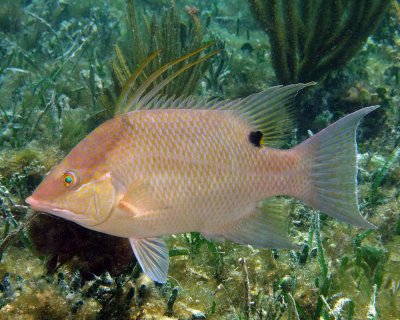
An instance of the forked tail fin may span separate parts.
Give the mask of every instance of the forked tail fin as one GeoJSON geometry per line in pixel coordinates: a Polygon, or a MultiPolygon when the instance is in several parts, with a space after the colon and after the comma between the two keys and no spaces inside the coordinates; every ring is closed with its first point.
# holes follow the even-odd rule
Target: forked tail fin
{"type": "Polygon", "coordinates": [[[303,166],[307,172],[307,185],[304,192],[297,196],[307,204],[331,216],[359,227],[368,228],[377,228],[363,218],[358,210],[357,189],[357,158],[356,129],[360,120],[367,114],[380,106],[371,106],[359,110],[342,118],[310,138],[295,148],[298,153],[302,155],[303,162],[303,166]]]}

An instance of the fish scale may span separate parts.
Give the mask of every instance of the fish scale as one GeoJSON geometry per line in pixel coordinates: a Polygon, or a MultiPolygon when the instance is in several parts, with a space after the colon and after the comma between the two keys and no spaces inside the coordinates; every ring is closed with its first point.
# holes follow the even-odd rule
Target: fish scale
{"type": "MultiPolygon", "coordinates": [[[[209,204],[204,208],[204,212],[195,212],[200,220],[207,219],[212,223],[218,222],[220,212],[225,206],[228,210],[235,205],[225,202],[226,194],[232,192],[241,199],[244,195],[252,194],[255,190],[249,190],[248,183],[238,183],[239,177],[243,176],[242,172],[234,172],[235,176],[226,166],[229,162],[229,158],[237,159],[236,163],[232,162],[236,168],[245,167],[245,162],[250,162],[250,152],[239,152],[239,148],[232,147],[238,145],[233,134],[229,135],[232,125],[227,121],[221,121],[221,117],[218,113],[210,111],[187,111],[198,125],[192,126],[184,121],[187,115],[183,115],[182,111],[166,110],[162,111],[153,111],[159,115],[152,115],[147,120],[137,113],[131,114],[134,120],[142,123],[144,131],[157,139],[157,145],[161,147],[157,151],[160,156],[155,156],[154,161],[146,162],[144,167],[132,169],[129,175],[139,178],[134,171],[145,172],[146,177],[152,176],[151,172],[173,172],[179,169],[180,175],[174,174],[174,179],[168,180],[169,186],[161,182],[154,175],[154,181],[149,181],[150,186],[154,188],[155,197],[172,206],[174,212],[168,212],[171,216],[162,219],[172,222],[173,228],[179,228],[170,217],[179,217],[183,229],[191,228],[191,224],[199,225],[191,216],[194,209],[198,209],[203,205],[203,201],[198,202],[198,198],[208,198],[209,204]],[[181,159],[164,161],[170,158],[170,150],[176,150],[176,141],[180,141],[178,145],[184,145],[185,148],[178,148],[183,154],[181,159]],[[199,179],[210,184],[203,190],[197,188],[199,179]],[[180,186],[188,186],[188,192],[179,192],[180,186]],[[202,191],[210,191],[211,187],[213,191],[210,195],[203,196],[202,191]],[[168,127],[168,134],[162,134],[162,127],[168,127]],[[205,167],[212,170],[199,170],[199,166],[205,167]],[[175,123],[176,127],[169,127],[168,123],[175,123]],[[150,124],[148,130],[144,129],[146,123],[150,124]],[[207,118],[207,127],[205,124],[203,118],[207,118]],[[224,138],[216,140],[217,135],[224,138]],[[201,144],[192,143],[200,140],[201,144]],[[155,121],[154,117],[158,118],[160,122],[155,121]],[[198,134],[203,130],[203,136],[198,134]],[[212,121],[213,115],[217,118],[212,121]],[[190,223],[187,227],[184,222],[190,223]],[[226,129],[223,122],[227,123],[226,129]],[[218,178],[217,175],[223,175],[218,178]],[[223,194],[220,190],[224,190],[223,194]]],[[[141,140],[146,144],[143,146],[131,144],[132,150],[149,149],[148,144],[155,146],[155,142],[147,140],[137,139],[140,144],[141,140]]],[[[249,132],[249,128],[241,122],[236,121],[243,127],[238,131],[249,132]]],[[[245,140],[238,134],[242,143],[249,144],[244,134],[245,140]]],[[[166,234],[177,230],[168,231],[168,226],[164,225],[166,234]]],[[[254,200],[246,198],[246,202],[254,200]]],[[[143,115],[148,117],[148,111],[143,115]]],[[[144,157],[147,157],[147,152],[144,152],[144,157]]],[[[249,149],[255,149],[251,145],[249,149]]],[[[161,213],[166,216],[167,212],[161,213]]],[[[226,115],[222,115],[224,120],[226,115]]]]}

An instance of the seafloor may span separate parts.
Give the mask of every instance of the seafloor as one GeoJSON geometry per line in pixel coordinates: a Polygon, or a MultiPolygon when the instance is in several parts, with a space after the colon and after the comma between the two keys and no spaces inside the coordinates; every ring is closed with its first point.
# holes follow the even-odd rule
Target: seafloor
{"type": "Polygon", "coordinates": [[[146,52],[137,48],[138,41],[149,44],[147,50],[156,49],[174,39],[181,45],[171,54],[172,58],[200,44],[214,39],[221,52],[193,73],[195,80],[183,92],[172,86],[165,94],[201,95],[207,98],[237,99],[279,83],[270,60],[274,50],[262,28],[249,11],[249,1],[166,1],[136,1],[129,9],[126,1],[28,0],[2,0],[0,4],[0,253],[0,319],[400,319],[400,163],[400,2],[393,0],[378,27],[346,63],[325,73],[314,87],[299,95],[294,106],[296,125],[286,147],[294,145],[338,118],[363,106],[379,104],[383,107],[365,119],[359,129],[359,199],[361,212],[378,229],[361,230],[318,213],[294,200],[286,199],[288,211],[288,232],[293,242],[300,245],[300,251],[257,249],[228,242],[222,244],[206,241],[197,233],[169,236],[170,268],[168,282],[165,286],[156,285],[141,273],[135,262],[128,241],[88,231],[72,223],[33,212],[23,203],[51,168],[60,161],[76,143],[98,125],[113,114],[112,105],[127,74],[125,68],[134,67],[146,52]],[[132,14],[136,16],[138,28],[131,32],[132,14]]]}

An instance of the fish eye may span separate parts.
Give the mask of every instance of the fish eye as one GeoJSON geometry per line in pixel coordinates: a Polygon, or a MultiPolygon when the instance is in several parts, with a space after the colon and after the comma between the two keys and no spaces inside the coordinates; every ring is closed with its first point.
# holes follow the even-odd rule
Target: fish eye
{"type": "Polygon", "coordinates": [[[78,181],[76,173],[72,171],[68,171],[63,174],[63,178],[62,179],[65,187],[71,187],[77,184],[78,181]]]}

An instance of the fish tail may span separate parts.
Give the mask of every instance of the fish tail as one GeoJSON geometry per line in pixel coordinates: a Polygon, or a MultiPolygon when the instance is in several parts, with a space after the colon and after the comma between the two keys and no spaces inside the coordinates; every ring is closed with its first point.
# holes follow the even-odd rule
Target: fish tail
{"type": "Polygon", "coordinates": [[[342,118],[302,143],[293,149],[299,155],[302,160],[299,169],[302,173],[306,183],[296,192],[295,196],[303,201],[307,204],[333,217],[362,228],[377,228],[363,218],[358,209],[357,190],[357,158],[356,129],[361,119],[366,115],[380,106],[371,106],[359,110],[342,118]]]}

